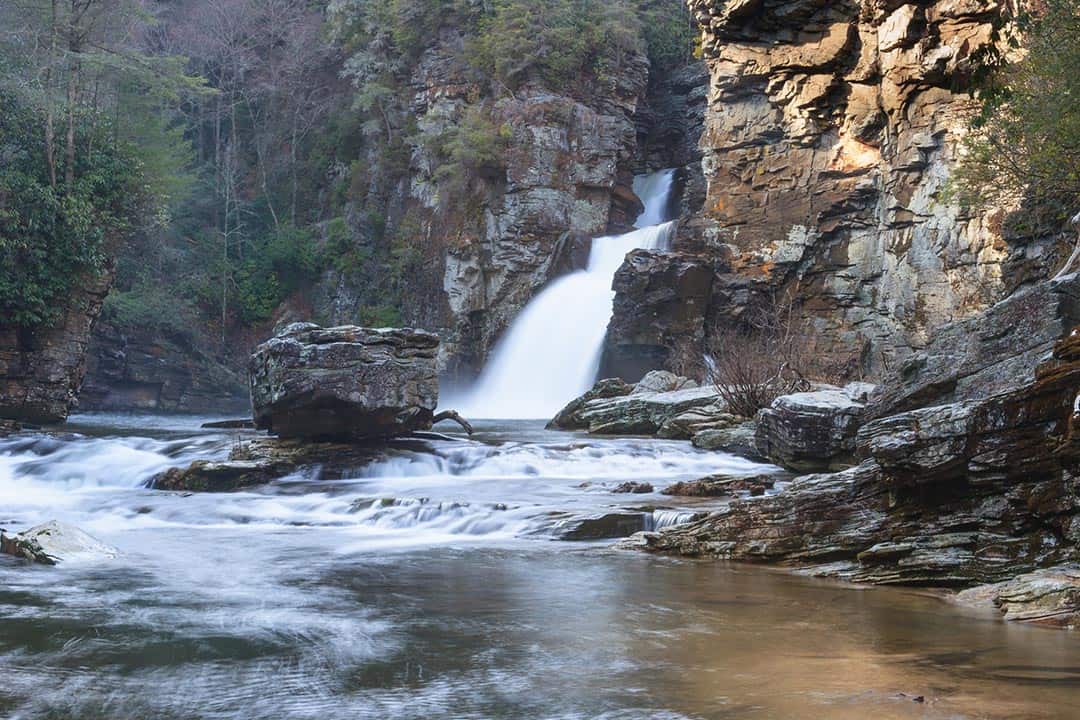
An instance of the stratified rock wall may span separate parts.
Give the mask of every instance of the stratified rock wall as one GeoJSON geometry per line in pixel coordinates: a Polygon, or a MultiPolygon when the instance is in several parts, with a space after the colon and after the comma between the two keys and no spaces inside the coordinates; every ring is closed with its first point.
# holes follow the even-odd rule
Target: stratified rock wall
{"type": "MultiPolygon", "coordinates": [[[[880,0],[687,0],[703,29],[703,47],[711,78],[702,145],[707,192],[702,213],[683,225],[677,249],[686,252],[729,256],[738,280],[765,294],[796,287],[803,313],[825,345],[860,358],[872,372],[924,345],[938,326],[969,316],[999,299],[1006,285],[1001,268],[1010,252],[999,231],[1001,212],[970,216],[943,196],[973,102],[966,91],[974,53],[991,41],[993,24],[1003,10],[999,0],[926,0],[908,3],[880,0]]],[[[712,303],[718,321],[732,314],[729,297],[719,296],[712,303]]]]}
{"type": "Polygon", "coordinates": [[[0,324],[0,417],[36,423],[50,423],[63,422],[76,404],[86,370],[86,352],[93,326],[99,316],[104,298],[112,281],[112,274],[110,270],[76,284],[67,304],[57,320],[49,326],[32,329],[0,324]]]}
{"type": "Polygon", "coordinates": [[[84,410],[123,411],[135,410],[161,412],[202,413],[234,412],[242,415],[250,410],[249,390],[242,375],[210,357],[190,339],[165,337],[160,332],[135,329],[123,332],[113,324],[103,320],[94,330],[88,348],[86,377],[80,398],[80,408],[84,410]]]}
{"type": "MultiPolygon", "coordinates": [[[[507,140],[500,167],[485,168],[466,190],[447,194],[437,178],[439,152],[420,143],[412,148],[405,175],[385,203],[387,222],[406,229],[410,246],[426,254],[422,268],[401,280],[402,323],[437,330],[442,338],[440,366],[448,378],[470,379],[482,366],[494,343],[528,301],[557,273],[581,268],[588,252],[580,252],[584,239],[628,229],[642,208],[632,190],[637,140],[635,117],[644,100],[650,65],[643,53],[633,53],[603,78],[579,78],[568,87],[547,87],[539,81],[530,81],[510,95],[494,101],[461,59],[462,31],[447,25],[420,58],[412,72],[412,115],[418,128],[433,138],[460,123],[478,105],[507,140]]],[[[328,324],[360,322],[360,309],[371,302],[359,284],[332,270],[314,293],[316,316],[328,324]]]]}

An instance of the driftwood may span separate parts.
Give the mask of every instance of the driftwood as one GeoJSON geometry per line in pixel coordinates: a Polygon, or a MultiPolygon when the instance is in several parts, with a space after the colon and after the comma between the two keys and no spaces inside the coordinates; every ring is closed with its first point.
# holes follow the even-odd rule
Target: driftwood
{"type": "Polygon", "coordinates": [[[1070,221],[1076,229],[1078,235],[1076,244],[1072,253],[1063,266],[1053,278],[1056,279],[1064,276],[1072,272],[1073,267],[1080,258],[1080,213],[1078,213],[1070,221]]]}
{"type": "Polygon", "coordinates": [[[474,432],[473,426],[456,411],[452,410],[448,410],[437,413],[432,420],[433,425],[446,420],[454,421],[458,424],[471,436],[474,432]]]}

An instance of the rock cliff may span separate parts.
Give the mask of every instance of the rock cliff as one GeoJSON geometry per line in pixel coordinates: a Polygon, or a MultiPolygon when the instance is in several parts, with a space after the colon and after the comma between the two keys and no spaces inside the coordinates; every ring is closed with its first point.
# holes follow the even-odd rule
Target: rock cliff
{"type": "MultiPolygon", "coordinates": [[[[649,74],[648,58],[636,51],[604,80],[586,83],[592,90],[582,94],[579,88],[550,88],[536,80],[497,100],[485,101],[484,112],[507,141],[495,167],[485,169],[466,192],[443,193],[435,170],[439,163],[438,151],[420,144],[412,148],[406,171],[385,202],[388,222],[408,231],[410,245],[424,254],[424,262],[400,282],[404,324],[436,330],[443,339],[440,363],[448,377],[470,377],[478,371],[495,341],[522,307],[556,274],[582,267],[588,253],[582,251],[586,238],[628,228],[640,210],[640,203],[631,189],[636,159],[637,127],[634,120],[643,103],[649,74]]],[[[459,31],[447,26],[417,61],[411,75],[411,114],[418,128],[431,137],[461,123],[486,95],[483,85],[459,58],[464,39],[459,31]]],[[[358,321],[358,308],[366,302],[363,285],[331,270],[315,292],[315,315],[328,325],[358,321]]]]}
{"type": "Polygon", "coordinates": [[[35,423],[62,423],[76,405],[86,370],[87,348],[93,328],[112,280],[112,272],[108,270],[100,275],[91,277],[76,285],[71,297],[57,320],[47,327],[31,329],[0,324],[0,417],[35,423]]]}
{"type": "MultiPolygon", "coordinates": [[[[687,262],[707,262],[718,266],[702,318],[708,325],[731,324],[754,298],[792,295],[802,321],[838,356],[859,358],[864,372],[877,374],[927,345],[937,328],[979,312],[1022,283],[1047,277],[1053,241],[1009,238],[1003,231],[1004,211],[973,213],[949,201],[948,181],[973,105],[968,89],[977,53],[989,43],[1006,4],[995,0],[924,0],[920,2],[785,0],[688,0],[703,30],[703,48],[710,79],[701,145],[706,186],[702,211],[683,221],[675,248],[687,262]]],[[[636,290],[650,284],[646,279],[624,283],[615,307],[629,308],[649,300],[636,290]]],[[[671,317],[660,308],[652,324],[686,325],[685,310],[671,317]]],[[[672,261],[654,268],[624,268],[623,273],[667,273],[672,261]]]]}
{"type": "Polygon", "coordinates": [[[103,319],[94,330],[88,346],[86,378],[80,398],[80,408],[84,410],[201,413],[232,412],[245,415],[250,409],[249,393],[242,375],[211,357],[191,339],[167,337],[161,333],[132,328],[124,331],[103,319]]]}

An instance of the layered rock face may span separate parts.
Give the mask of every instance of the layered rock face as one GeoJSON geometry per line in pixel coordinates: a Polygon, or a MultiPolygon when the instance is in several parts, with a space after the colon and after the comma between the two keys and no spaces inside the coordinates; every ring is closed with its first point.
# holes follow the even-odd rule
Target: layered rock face
{"type": "Polygon", "coordinates": [[[145,332],[126,334],[113,325],[103,321],[94,330],[88,348],[87,369],[80,399],[80,408],[87,410],[136,410],[160,412],[206,413],[211,412],[246,412],[250,402],[246,385],[242,376],[209,357],[199,348],[190,343],[145,332]]]}
{"type": "Polygon", "coordinates": [[[680,254],[649,250],[636,250],[630,253],[614,277],[613,288],[616,292],[612,320],[608,327],[600,373],[602,377],[619,377],[634,382],[652,369],[670,367],[677,349],[683,342],[699,347],[705,338],[706,315],[712,292],[714,269],[709,261],[680,254]]]}
{"type": "Polygon", "coordinates": [[[858,358],[864,370],[877,375],[929,342],[936,329],[991,305],[1022,278],[1046,277],[1045,268],[1003,275],[1003,267],[1017,268],[1018,257],[1046,257],[1038,248],[1011,249],[999,230],[1004,213],[971,215],[947,201],[946,184],[974,103],[966,92],[974,55],[989,42],[1004,4],[996,0],[896,2],[880,0],[688,0],[703,29],[703,48],[711,79],[701,145],[706,189],[703,211],[682,223],[675,248],[689,261],[702,258],[718,264],[705,318],[708,323],[731,324],[754,299],[789,294],[820,344],[842,359],[858,358]]]}
{"type": "Polygon", "coordinates": [[[0,324],[0,417],[35,423],[55,423],[65,421],[76,404],[86,370],[86,353],[92,329],[100,313],[103,301],[112,280],[111,271],[77,284],[58,320],[50,326],[32,330],[0,324]]]}
{"type": "MultiPolygon", "coordinates": [[[[1000,388],[990,381],[970,388],[961,399],[956,396],[957,384],[926,377],[917,394],[928,406],[879,417],[858,428],[854,446],[862,464],[839,473],[803,476],[772,496],[739,502],[701,522],[648,537],[650,547],[686,553],[814,566],[818,572],[871,582],[963,586],[1004,581],[1035,570],[1080,561],[1080,436],[1075,431],[1080,415],[1080,333],[1070,325],[1071,304],[1059,303],[1020,333],[998,325],[1013,298],[966,322],[966,333],[951,325],[941,335],[960,343],[936,348],[947,357],[968,356],[965,376],[993,373],[1004,361],[1027,357],[1010,365],[1015,381],[1000,388]],[[971,354],[972,343],[1012,337],[996,356],[971,354]],[[1027,352],[1035,341],[1049,337],[1054,326],[1062,330],[1047,354],[1035,357],[1027,352]]],[[[1032,290],[1044,299],[1070,297],[1080,286],[1080,278],[1073,276],[1032,290]]],[[[916,384],[901,367],[871,400],[870,408],[896,396],[895,387],[911,388],[916,384]]],[[[1077,597],[1077,586],[1061,589],[1066,574],[1055,573],[1055,597],[1077,597]]],[[[1032,578],[994,590],[1001,596],[1039,580],[1032,578]]]]}
{"type": "MultiPolygon", "coordinates": [[[[645,55],[633,53],[603,81],[581,82],[590,92],[527,83],[511,96],[490,102],[485,111],[507,141],[497,167],[485,168],[467,191],[441,197],[435,171],[441,161],[435,148],[414,146],[407,170],[386,204],[388,221],[398,223],[407,218],[410,245],[431,257],[421,270],[401,281],[403,323],[437,330],[443,339],[440,363],[446,376],[471,379],[480,369],[497,339],[532,296],[557,274],[583,267],[588,255],[585,239],[628,229],[642,208],[632,190],[637,138],[635,116],[644,100],[649,68],[645,55]]],[[[432,137],[457,125],[486,92],[460,58],[464,39],[458,30],[446,26],[417,63],[412,74],[412,114],[419,128],[432,137]]],[[[356,283],[332,270],[314,293],[316,315],[330,324],[358,322],[358,308],[371,300],[356,283]]]]}
{"type": "Polygon", "coordinates": [[[282,437],[349,441],[396,436],[431,427],[438,400],[438,379],[435,362],[440,339],[431,333],[407,329],[372,329],[349,326],[325,328],[309,323],[294,323],[254,350],[250,364],[250,387],[255,424],[282,437]]]}

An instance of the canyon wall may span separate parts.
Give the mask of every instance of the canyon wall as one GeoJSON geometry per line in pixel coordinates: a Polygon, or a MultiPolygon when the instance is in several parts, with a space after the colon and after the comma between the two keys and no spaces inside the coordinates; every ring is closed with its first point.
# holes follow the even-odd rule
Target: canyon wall
{"type": "MultiPolygon", "coordinates": [[[[711,297],[697,305],[699,327],[717,327],[736,321],[749,303],[768,297],[789,298],[822,347],[873,375],[925,345],[936,328],[981,310],[1026,280],[1046,277],[1048,260],[1054,258],[1049,241],[1018,242],[1003,235],[1004,211],[972,212],[949,200],[949,180],[974,103],[968,91],[978,52],[991,41],[1005,4],[996,0],[856,1],[790,0],[687,0],[703,30],[703,48],[710,79],[701,145],[705,193],[702,211],[682,223],[676,247],[685,261],[714,268],[711,297]]],[[[620,270],[624,290],[616,304],[659,319],[652,322],[664,326],[667,311],[633,290],[652,284],[634,273],[670,272],[666,266],[638,261],[620,270]]],[[[635,339],[614,334],[608,346],[670,356],[674,347],[662,333],[635,339]]],[[[687,326],[685,308],[669,324],[687,326]]]]}
{"type": "MultiPolygon", "coordinates": [[[[635,118],[644,100],[649,73],[649,62],[641,52],[632,54],[606,78],[577,81],[574,88],[550,88],[538,81],[527,83],[512,94],[487,103],[484,108],[506,141],[497,165],[482,173],[465,192],[441,195],[437,174],[438,155],[423,145],[413,147],[407,171],[387,201],[388,217],[409,218],[415,245],[426,253],[424,265],[403,281],[403,323],[437,331],[443,339],[441,362],[446,377],[468,380],[478,372],[495,342],[519,311],[548,280],[562,272],[583,267],[591,237],[629,228],[641,207],[632,190],[637,137],[635,118]]],[[[452,26],[419,58],[411,79],[411,113],[418,128],[432,137],[461,122],[484,95],[483,87],[459,58],[464,36],[452,26]]],[[[363,291],[339,273],[329,272],[315,292],[315,312],[323,323],[354,322],[363,291]]]]}
{"type": "Polygon", "coordinates": [[[35,423],[52,423],[63,422],[78,402],[78,396],[86,371],[87,348],[92,330],[112,281],[111,267],[106,272],[77,282],[66,306],[55,321],[47,327],[29,328],[0,323],[0,417],[35,423]]]}

